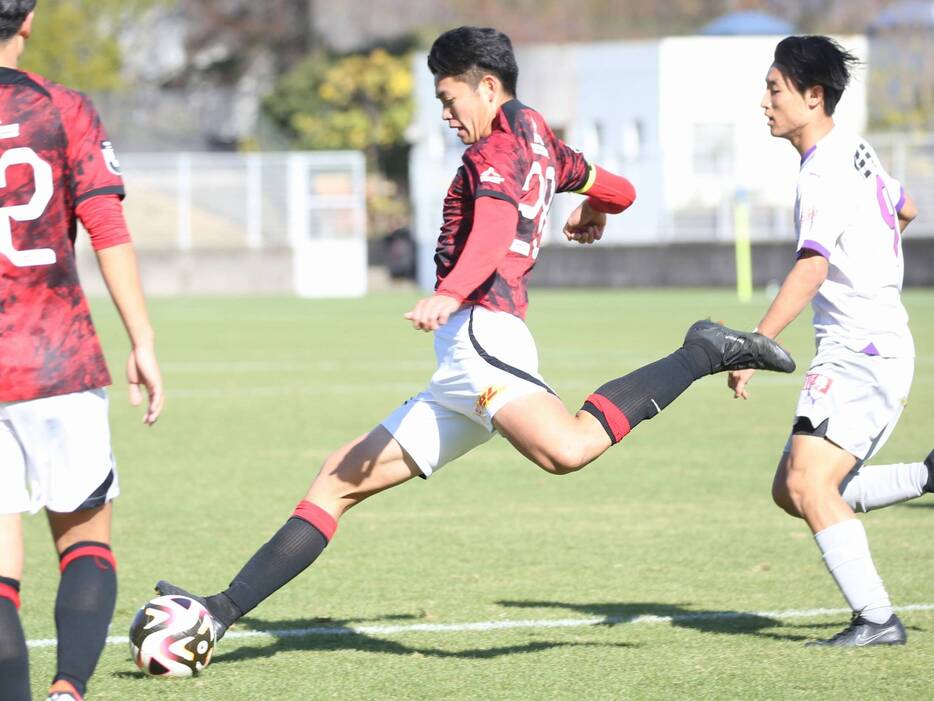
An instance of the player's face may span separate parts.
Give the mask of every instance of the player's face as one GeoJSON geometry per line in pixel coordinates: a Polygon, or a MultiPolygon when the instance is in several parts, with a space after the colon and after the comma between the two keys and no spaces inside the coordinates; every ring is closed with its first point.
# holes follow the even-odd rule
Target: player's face
{"type": "Polygon", "coordinates": [[[813,100],[812,90],[808,89],[803,93],[799,92],[776,67],[772,66],[766,75],[766,90],[760,105],[764,111],[772,136],[790,139],[794,138],[811,120],[815,111],[810,104],[813,100]]]}
{"type": "Polygon", "coordinates": [[[436,94],[442,105],[442,120],[446,121],[449,127],[457,130],[457,136],[465,144],[470,145],[489,135],[496,112],[495,94],[486,78],[482,79],[476,88],[465,82],[454,77],[445,77],[436,81],[436,94]]]}

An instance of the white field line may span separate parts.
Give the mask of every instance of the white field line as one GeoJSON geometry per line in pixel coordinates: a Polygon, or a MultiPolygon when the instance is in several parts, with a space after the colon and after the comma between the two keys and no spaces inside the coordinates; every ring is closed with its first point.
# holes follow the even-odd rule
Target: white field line
{"type": "MultiPolygon", "coordinates": [[[[283,629],[234,631],[227,634],[224,639],[237,639],[257,637],[271,637],[275,638],[350,635],[367,635],[382,636],[415,633],[440,633],[479,632],[515,629],[544,629],[590,627],[602,625],[677,623],[695,621],[753,618],[766,618],[782,620],[818,618],[830,616],[849,615],[852,611],[842,608],[819,608],[799,610],[745,612],[703,612],[679,614],[668,616],[643,615],[639,616],[612,616],[588,618],[515,620],[486,621],[446,624],[442,623],[431,624],[427,623],[403,625],[329,626],[283,629]]],[[[894,607],[897,612],[934,610],[934,604],[910,604],[894,607]]],[[[27,641],[29,648],[45,648],[55,646],[57,641],[53,638],[27,641]]],[[[128,644],[127,636],[112,636],[107,639],[108,644],[128,644]]]]}

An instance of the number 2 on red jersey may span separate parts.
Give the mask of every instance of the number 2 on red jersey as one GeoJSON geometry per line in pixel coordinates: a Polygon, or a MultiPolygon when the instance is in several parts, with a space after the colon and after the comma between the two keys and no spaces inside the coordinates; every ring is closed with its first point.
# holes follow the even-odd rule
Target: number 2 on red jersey
{"type": "Polygon", "coordinates": [[[53,178],[51,166],[39,157],[33,149],[28,147],[17,147],[4,151],[0,157],[0,190],[7,187],[7,170],[14,165],[26,165],[31,166],[35,190],[31,198],[25,204],[11,205],[0,207],[0,254],[6,257],[15,267],[25,267],[55,264],[56,255],[52,248],[42,248],[18,250],[13,246],[12,229],[12,221],[22,222],[36,220],[43,214],[53,195],[53,178]]]}

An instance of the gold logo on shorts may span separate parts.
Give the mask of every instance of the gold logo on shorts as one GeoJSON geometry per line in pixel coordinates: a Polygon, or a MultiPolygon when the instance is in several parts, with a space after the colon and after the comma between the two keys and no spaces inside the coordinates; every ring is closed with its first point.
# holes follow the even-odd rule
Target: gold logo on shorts
{"type": "Polygon", "coordinates": [[[496,395],[505,389],[505,386],[501,385],[492,385],[479,395],[475,405],[475,412],[478,416],[482,416],[490,403],[496,395]]]}

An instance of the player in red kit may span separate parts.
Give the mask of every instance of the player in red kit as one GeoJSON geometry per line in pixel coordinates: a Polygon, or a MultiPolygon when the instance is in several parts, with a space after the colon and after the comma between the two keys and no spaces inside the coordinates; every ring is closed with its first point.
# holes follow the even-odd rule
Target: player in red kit
{"type": "Polygon", "coordinates": [[[134,253],[122,214],[123,183],[116,158],[93,106],[86,96],[16,68],[31,29],[35,0],[0,0],[0,696],[6,701],[30,700],[27,650],[17,610],[23,566],[21,514],[45,508],[60,561],[61,575],[55,609],[58,646],[57,671],[48,698],[58,701],[81,700],[104,645],[116,598],[116,566],[110,547],[111,501],[119,491],[109,432],[105,387],[111,381],[77,275],[74,249],[78,218],[88,231],[105,280],[133,344],[127,368],[132,403],[140,404],[142,384],[149,399],[144,421],[154,424],[163,405],[163,390],[134,253]]]}
{"type": "MultiPolygon", "coordinates": [[[[628,180],[599,168],[556,138],[541,115],[515,99],[518,71],[509,38],[494,29],[462,27],[439,36],[428,57],[444,119],[469,148],[444,200],[444,221],[436,250],[437,289],[405,315],[417,330],[433,331],[438,367],[424,391],[407,401],[370,432],[345,445],[327,458],[305,497],[279,531],[246,564],[223,593],[199,598],[213,612],[218,634],[311,564],[329,542],[343,513],[368,497],[419,476],[424,478],[500,432],[527,458],[552,474],[565,474],[581,468],[621,439],[642,420],[652,418],[699,377],[737,367],[753,367],[790,372],[795,364],[782,349],[761,335],[736,332],[710,322],[698,322],[689,330],[683,346],[667,357],[596,389],[576,415],[571,415],[539,373],[536,345],[524,321],[527,304],[527,281],[535,263],[547,212],[556,192],[577,192],[588,197],[570,216],[564,230],[569,239],[588,244],[601,238],[608,213],[620,213],[634,202],[635,192],[628,180]]],[[[164,580],[156,585],[161,594],[191,594],[164,580]]]]}

